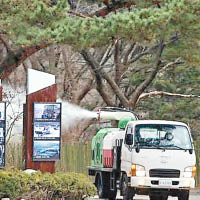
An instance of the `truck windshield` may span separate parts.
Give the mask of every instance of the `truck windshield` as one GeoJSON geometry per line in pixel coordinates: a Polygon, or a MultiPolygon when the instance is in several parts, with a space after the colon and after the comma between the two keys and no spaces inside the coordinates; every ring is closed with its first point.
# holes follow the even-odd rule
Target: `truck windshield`
{"type": "Polygon", "coordinates": [[[191,139],[188,130],[185,126],[177,125],[172,125],[152,124],[145,124],[143,125],[137,125],[135,131],[135,144],[140,146],[142,148],[152,148],[173,149],[184,149],[182,150],[192,149],[191,139]]]}

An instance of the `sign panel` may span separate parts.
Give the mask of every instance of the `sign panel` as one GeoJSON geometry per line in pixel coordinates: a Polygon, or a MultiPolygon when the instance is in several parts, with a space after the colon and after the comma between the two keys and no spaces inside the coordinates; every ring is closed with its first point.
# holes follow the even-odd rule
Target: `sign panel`
{"type": "Polygon", "coordinates": [[[0,102],[0,168],[4,168],[5,166],[5,147],[6,135],[5,137],[6,133],[6,103],[4,102],[0,102]]]}
{"type": "Polygon", "coordinates": [[[34,108],[33,114],[34,112],[33,125],[33,161],[52,161],[59,160],[60,158],[60,153],[61,131],[61,103],[48,103],[44,102],[40,103],[41,102],[37,103],[34,103],[33,110],[34,108]]]}
{"type": "Polygon", "coordinates": [[[39,141],[34,141],[33,148],[33,159],[38,161],[53,160],[58,160],[60,157],[60,141],[53,141],[37,140],[39,141]]]}
{"type": "Polygon", "coordinates": [[[60,121],[61,113],[61,103],[34,103],[34,121],[60,121]]]}

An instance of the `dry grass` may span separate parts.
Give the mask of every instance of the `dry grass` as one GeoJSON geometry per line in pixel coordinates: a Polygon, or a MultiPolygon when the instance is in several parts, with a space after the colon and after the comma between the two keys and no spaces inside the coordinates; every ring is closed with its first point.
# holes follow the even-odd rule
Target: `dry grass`
{"type": "MultiPolygon", "coordinates": [[[[87,168],[90,164],[91,156],[90,144],[80,144],[82,143],[74,144],[68,143],[62,146],[61,155],[61,160],[56,162],[56,171],[69,172],[74,172],[87,174],[87,168]]],[[[6,146],[6,168],[14,167],[18,169],[25,169],[25,161],[23,157],[23,148],[22,144],[15,144],[11,143],[6,146]]]]}

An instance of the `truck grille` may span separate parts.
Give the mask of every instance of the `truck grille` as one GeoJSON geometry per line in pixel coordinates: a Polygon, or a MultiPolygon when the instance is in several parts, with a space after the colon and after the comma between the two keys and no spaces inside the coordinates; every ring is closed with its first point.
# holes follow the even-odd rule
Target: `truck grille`
{"type": "Polygon", "coordinates": [[[180,170],[170,169],[151,169],[149,172],[149,176],[152,177],[168,178],[179,178],[180,176],[180,170]]]}

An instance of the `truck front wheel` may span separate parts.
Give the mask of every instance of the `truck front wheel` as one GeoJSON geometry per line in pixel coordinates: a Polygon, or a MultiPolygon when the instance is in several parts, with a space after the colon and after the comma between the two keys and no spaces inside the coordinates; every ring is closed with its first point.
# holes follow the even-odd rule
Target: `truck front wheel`
{"type": "Polygon", "coordinates": [[[178,196],[178,200],[189,200],[189,190],[184,190],[180,191],[180,192],[178,196]]]}
{"type": "Polygon", "coordinates": [[[168,196],[150,196],[150,200],[167,200],[168,198],[168,196]]]}

